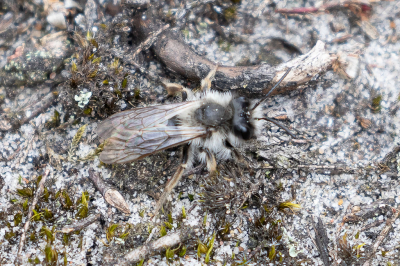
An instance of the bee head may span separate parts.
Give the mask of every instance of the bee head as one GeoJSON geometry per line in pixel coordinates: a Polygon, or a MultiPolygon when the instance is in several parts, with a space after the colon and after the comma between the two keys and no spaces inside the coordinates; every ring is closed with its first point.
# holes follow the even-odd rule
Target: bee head
{"type": "Polygon", "coordinates": [[[254,134],[254,126],[250,122],[251,117],[250,102],[249,100],[243,97],[239,97],[232,100],[232,107],[233,111],[232,124],[234,134],[238,137],[244,140],[249,140],[254,134]]]}

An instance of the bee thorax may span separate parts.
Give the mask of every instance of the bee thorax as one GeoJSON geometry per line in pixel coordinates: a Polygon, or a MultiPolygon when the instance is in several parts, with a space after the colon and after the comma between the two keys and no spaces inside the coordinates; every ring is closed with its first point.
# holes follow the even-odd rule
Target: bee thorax
{"type": "Polygon", "coordinates": [[[220,125],[224,123],[232,118],[232,112],[231,108],[227,107],[223,107],[222,105],[215,103],[206,103],[196,110],[194,116],[197,121],[205,126],[209,127],[215,127],[220,125]]]}

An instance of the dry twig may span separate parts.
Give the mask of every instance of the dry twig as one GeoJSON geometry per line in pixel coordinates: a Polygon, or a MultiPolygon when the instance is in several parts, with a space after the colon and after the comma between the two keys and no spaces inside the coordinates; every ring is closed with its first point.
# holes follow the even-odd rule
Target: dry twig
{"type": "Polygon", "coordinates": [[[328,249],[329,240],[326,233],[326,230],[320,217],[318,217],[318,219],[317,226],[312,218],[311,221],[315,234],[315,243],[319,251],[322,260],[325,266],[329,266],[330,265],[328,249]]]}
{"type": "Polygon", "coordinates": [[[86,218],[79,221],[75,223],[70,225],[64,226],[60,232],[69,234],[70,233],[78,231],[83,229],[96,221],[100,218],[101,214],[92,214],[86,218]]]}
{"type": "Polygon", "coordinates": [[[120,193],[114,188],[104,182],[100,175],[101,174],[95,173],[93,168],[89,168],[89,178],[102,195],[107,202],[112,206],[116,208],[122,212],[126,214],[130,214],[129,206],[128,205],[120,193]]]}
{"type": "Polygon", "coordinates": [[[400,208],[398,208],[393,218],[386,221],[386,225],[382,230],[378,237],[377,237],[375,242],[373,246],[372,245],[372,250],[366,261],[363,265],[363,266],[367,266],[371,265],[371,261],[374,255],[377,251],[379,247],[388,234],[389,232],[392,228],[393,223],[395,222],[398,217],[400,213],[400,208]]]}
{"type": "MultiPolygon", "coordinates": [[[[217,89],[237,89],[242,88],[251,93],[260,93],[270,85],[276,83],[290,66],[292,69],[279,88],[273,94],[283,93],[294,89],[298,86],[307,82],[315,76],[321,74],[330,69],[337,57],[328,53],[323,42],[319,41],[313,49],[306,54],[298,57],[293,60],[274,67],[266,65],[233,67],[223,66],[218,66],[213,83],[217,89]]],[[[207,76],[211,69],[215,68],[216,64],[197,54],[183,41],[181,37],[171,30],[166,30],[159,35],[152,48],[159,59],[166,64],[167,68],[187,78],[191,79],[200,80],[207,76]]],[[[164,26],[163,22],[156,19],[150,12],[146,12],[144,16],[141,14],[134,18],[135,28],[139,39],[146,40],[155,30],[164,26]],[[146,17],[146,21],[141,18],[146,17]]]]}
{"type": "Polygon", "coordinates": [[[182,243],[191,238],[195,235],[196,228],[190,227],[186,227],[178,231],[165,236],[158,239],[133,250],[127,254],[121,257],[116,259],[112,258],[106,258],[107,262],[107,265],[130,265],[138,262],[152,255],[163,251],[167,249],[182,243]]]}

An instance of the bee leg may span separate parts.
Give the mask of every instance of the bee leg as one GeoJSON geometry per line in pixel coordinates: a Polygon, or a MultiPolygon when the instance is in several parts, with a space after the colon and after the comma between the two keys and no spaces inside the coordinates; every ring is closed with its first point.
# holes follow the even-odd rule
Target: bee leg
{"type": "Polygon", "coordinates": [[[211,152],[209,149],[202,149],[205,151],[206,155],[206,161],[207,167],[210,173],[213,173],[217,171],[217,165],[215,157],[211,152]]]}
{"type": "Polygon", "coordinates": [[[211,87],[211,83],[214,78],[216,72],[218,68],[218,64],[213,68],[211,69],[207,76],[203,79],[202,78],[201,84],[201,88],[203,92],[209,91],[211,87]]]}
{"type": "Polygon", "coordinates": [[[233,145],[227,140],[225,142],[225,147],[228,149],[230,149],[236,159],[241,163],[245,164],[246,168],[250,169],[249,168],[249,164],[245,159],[233,145]]]}
{"type": "Polygon", "coordinates": [[[183,86],[179,84],[175,83],[163,83],[163,85],[165,88],[169,96],[175,96],[180,93],[181,93],[182,97],[182,102],[186,101],[187,97],[187,89],[183,86]]]}
{"type": "Polygon", "coordinates": [[[159,212],[159,211],[176,185],[177,185],[181,178],[185,169],[186,169],[189,158],[189,151],[190,145],[184,145],[183,149],[183,153],[181,163],[173,176],[167,183],[162,194],[157,203],[156,208],[154,213],[156,216],[159,212]]]}

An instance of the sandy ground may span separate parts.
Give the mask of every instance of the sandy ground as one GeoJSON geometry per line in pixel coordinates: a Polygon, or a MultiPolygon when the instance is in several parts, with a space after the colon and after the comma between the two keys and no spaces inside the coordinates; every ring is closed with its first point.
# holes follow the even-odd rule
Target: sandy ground
{"type": "MultiPolygon", "coordinates": [[[[296,133],[310,141],[306,144],[296,144],[278,127],[267,125],[259,139],[244,147],[243,151],[249,150],[258,156],[257,165],[273,165],[282,171],[283,175],[275,173],[272,180],[283,184],[282,200],[293,200],[293,190],[295,195],[295,202],[302,207],[293,215],[276,214],[284,221],[284,235],[278,245],[290,252],[291,262],[296,261],[302,265],[323,265],[320,254],[313,241],[315,235],[311,221],[320,217],[327,231],[331,252],[347,234],[348,245],[353,252],[353,261],[347,262],[339,255],[337,261],[344,265],[363,263],[371,247],[400,202],[399,169],[393,168],[387,171],[378,171],[378,164],[393,148],[399,145],[400,119],[395,107],[399,100],[399,76],[400,66],[398,34],[391,24],[400,25],[400,3],[395,1],[377,1],[372,3],[372,14],[368,21],[376,30],[377,38],[373,40],[374,31],[350,23],[347,15],[341,12],[287,16],[273,12],[271,6],[266,6],[263,14],[253,20],[252,15],[258,11],[260,1],[243,1],[238,6],[236,19],[223,29],[246,41],[238,43],[217,43],[215,32],[204,18],[196,20],[197,34],[193,34],[190,28],[184,31],[185,39],[197,52],[220,64],[231,65],[265,62],[271,64],[288,60],[296,56],[285,48],[276,49],[270,39],[283,39],[305,53],[311,49],[317,40],[325,42],[327,51],[347,58],[352,65],[353,79],[347,79],[332,71],[314,79],[304,89],[270,98],[264,106],[267,115],[284,114],[288,116],[288,124],[296,133]],[[353,223],[342,223],[343,217],[359,208],[365,210],[374,205],[373,214],[353,223]],[[350,38],[341,43],[334,40],[351,33],[350,38]],[[363,254],[358,258],[356,252],[363,254]],[[334,32],[335,27],[341,30],[334,32]]],[[[74,202],[86,191],[90,194],[89,209],[90,213],[101,213],[103,218],[70,237],[68,246],[64,244],[62,234],[57,234],[51,245],[58,253],[58,259],[61,264],[65,253],[69,265],[101,265],[105,255],[120,255],[147,238],[150,215],[156,201],[147,192],[153,189],[160,191],[173,172],[179,157],[179,151],[167,151],[127,166],[130,174],[137,175],[134,183],[129,184],[129,179],[120,181],[115,179],[115,170],[101,166],[97,157],[91,162],[68,161],[50,162],[51,170],[46,187],[55,193],[66,188],[74,202]],[[87,179],[89,167],[102,174],[104,179],[120,189],[128,204],[132,214],[126,216],[108,205],[87,179]],[[130,223],[138,233],[135,239],[130,239],[128,247],[123,239],[115,238],[107,248],[106,234],[108,226],[119,223],[122,231],[130,223]]],[[[14,265],[21,231],[27,215],[22,216],[22,223],[16,225],[15,215],[22,212],[25,199],[16,192],[43,173],[43,164],[50,164],[43,136],[35,134],[35,128],[51,118],[55,109],[63,115],[63,106],[53,106],[18,130],[0,133],[0,155],[5,159],[18,152],[10,161],[0,161],[0,212],[2,221],[0,231],[0,261],[2,265],[14,265]]],[[[179,226],[177,220],[184,208],[191,211],[181,223],[193,226],[202,224],[205,213],[198,201],[201,188],[194,177],[182,181],[171,196],[172,204],[173,231],[179,226]]],[[[67,157],[70,144],[80,126],[88,124],[74,156],[83,157],[97,147],[95,130],[99,120],[86,117],[78,124],[69,126],[65,131],[56,131],[45,136],[47,142],[52,143],[56,154],[67,157]]],[[[58,230],[66,224],[73,223],[77,210],[66,211],[55,201],[49,205],[57,211],[51,221],[44,219],[32,222],[28,236],[35,231],[36,240],[28,240],[22,254],[25,264],[36,257],[43,263],[46,238],[39,233],[43,226],[54,226],[58,230]]],[[[212,264],[222,265],[224,260],[253,248],[249,219],[240,216],[230,227],[231,240],[218,240],[215,246],[212,264]]],[[[400,241],[400,220],[396,220],[391,231],[382,243],[370,265],[400,265],[397,247],[400,241]]],[[[4,98],[2,109],[15,108],[16,104],[39,93],[45,94],[47,90],[28,86],[14,99],[4,98]]],[[[129,85],[129,90],[139,87],[142,92],[163,92],[163,87],[138,74],[129,85]]],[[[205,257],[197,258],[197,247],[187,251],[187,255],[174,261],[172,265],[203,265],[205,257]]],[[[157,255],[146,261],[146,265],[167,265],[165,256],[157,255]]],[[[275,8],[292,8],[300,6],[296,1],[280,1],[275,8]]],[[[155,61],[148,65],[151,73],[164,73],[162,65],[155,61]]],[[[209,215],[206,228],[211,228],[216,223],[214,215],[209,215]]],[[[247,211],[248,217],[256,217],[257,209],[247,211]]],[[[265,175],[266,169],[256,171],[258,175],[265,175]]],[[[5,87],[0,87],[0,94],[5,94],[5,87]]],[[[176,77],[173,82],[186,82],[176,77]]],[[[304,6],[312,6],[313,2],[306,2],[304,6]]],[[[261,254],[267,259],[267,251],[261,254]]],[[[123,108],[128,103],[119,103],[123,108]]],[[[269,265],[279,264],[276,260],[269,265]]]]}

